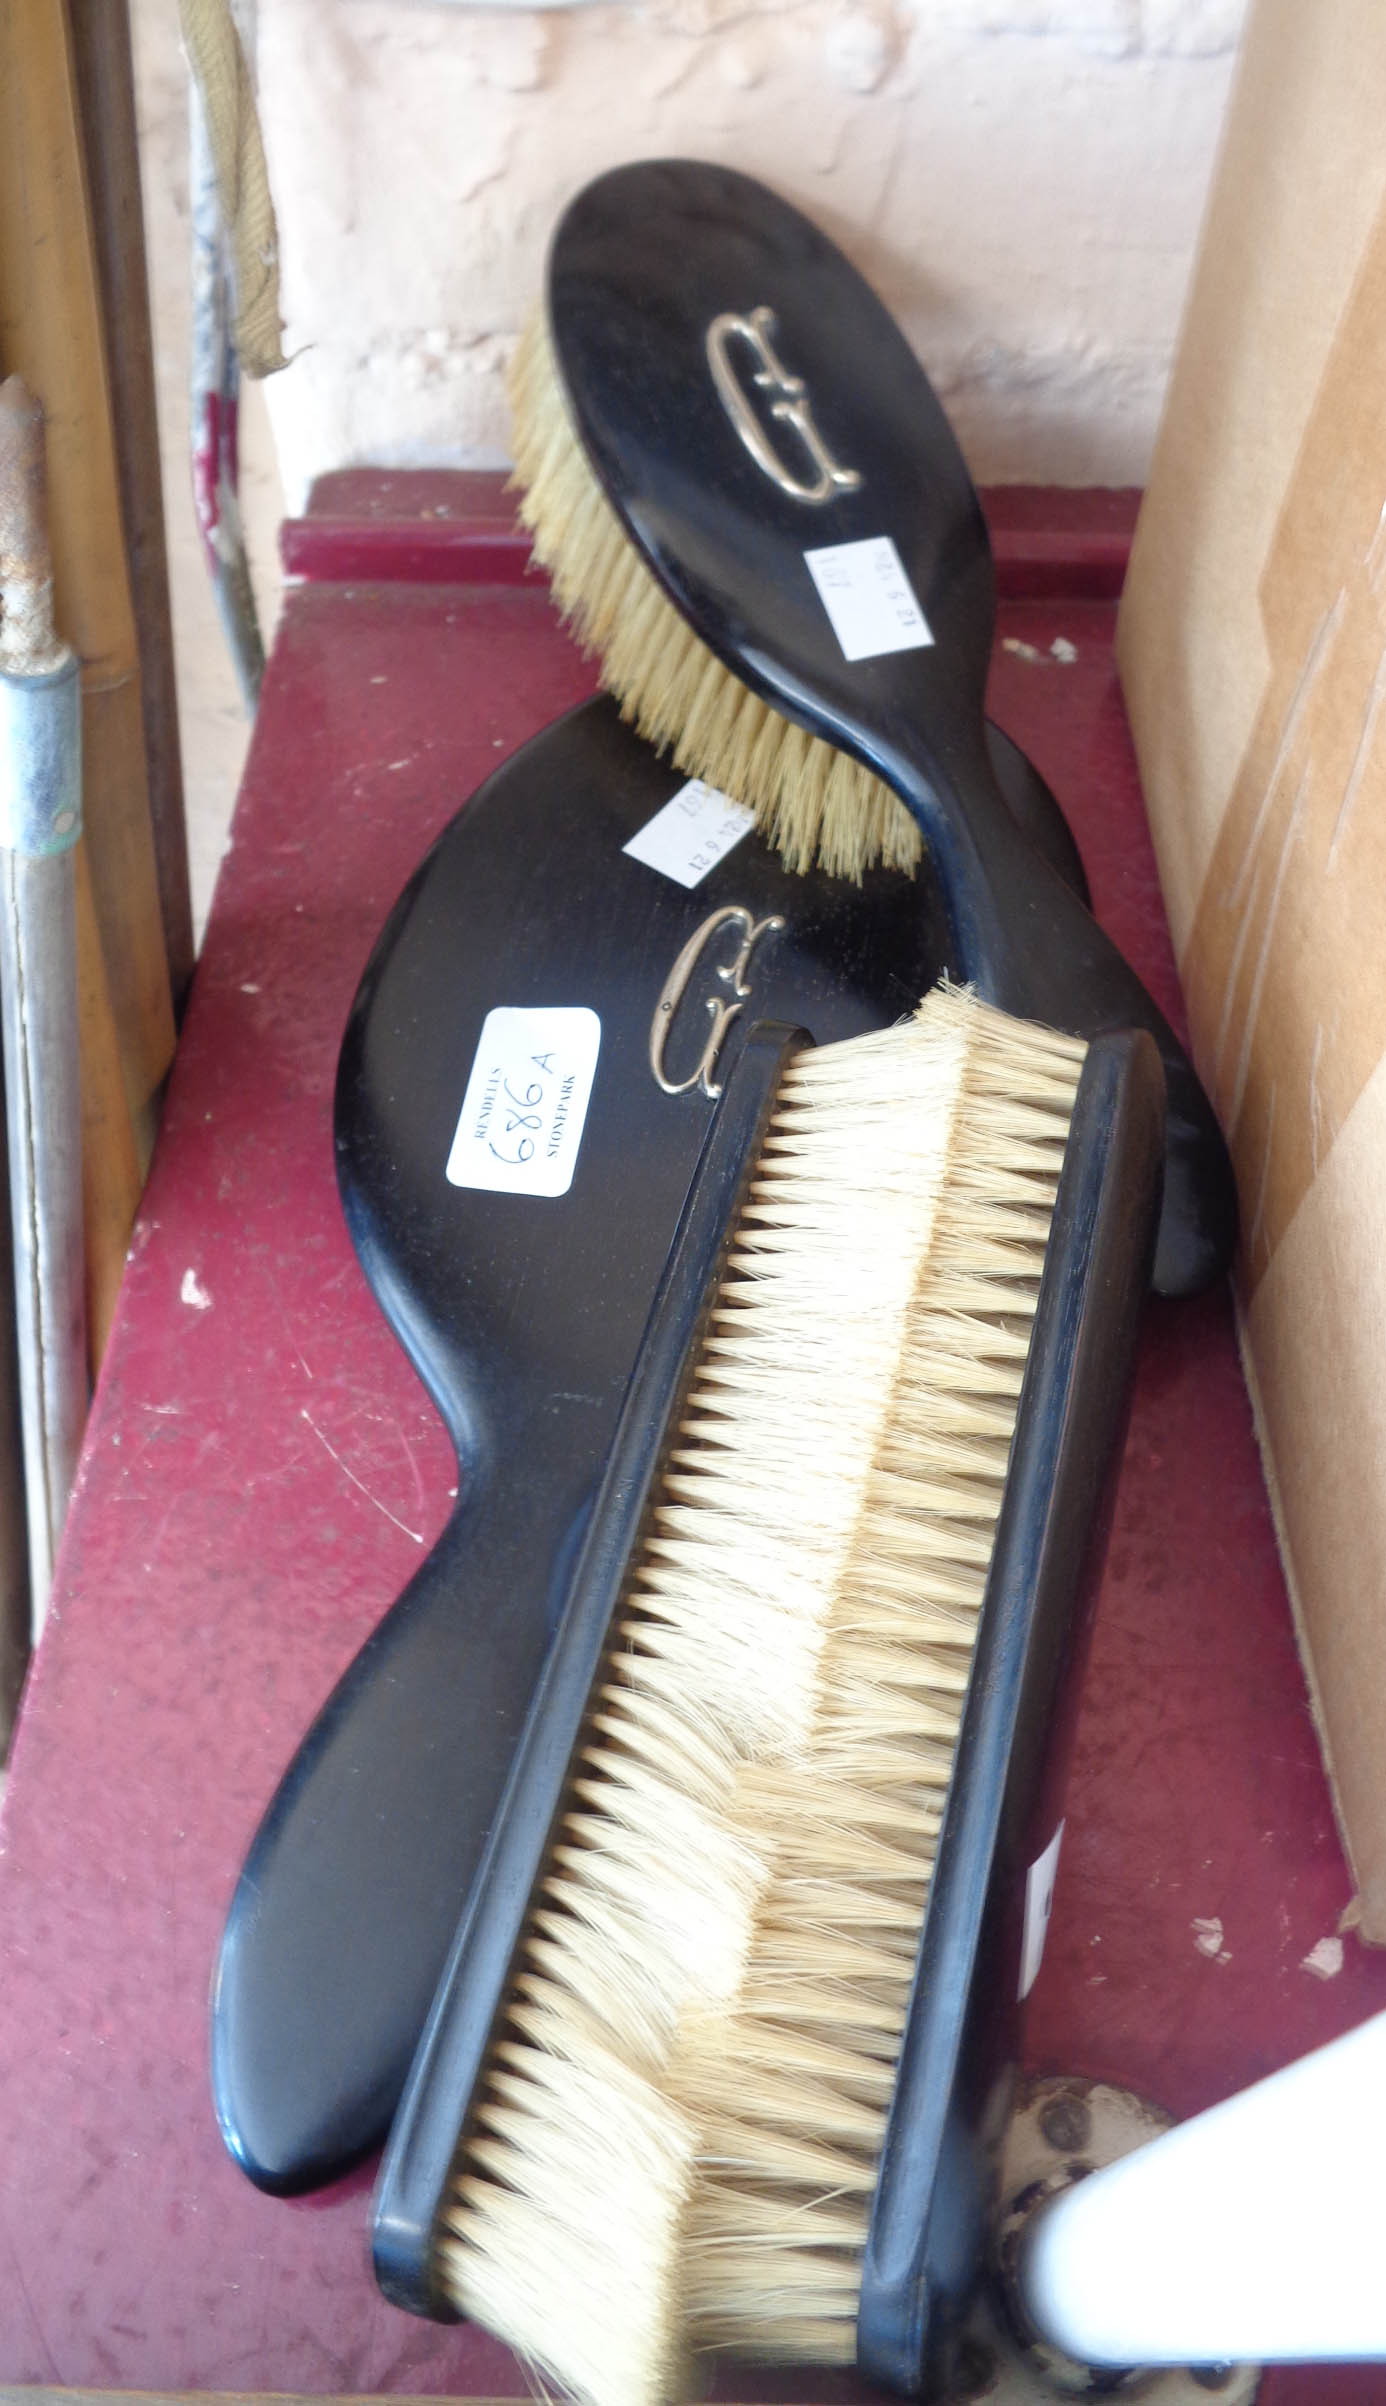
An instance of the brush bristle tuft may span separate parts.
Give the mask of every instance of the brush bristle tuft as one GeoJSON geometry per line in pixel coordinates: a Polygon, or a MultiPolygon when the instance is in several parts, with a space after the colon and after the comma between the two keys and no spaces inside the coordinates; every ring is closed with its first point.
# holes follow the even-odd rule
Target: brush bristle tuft
{"type": "Polygon", "coordinates": [[[662,592],[602,491],[575,432],[542,311],[534,314],[517,348],[510,377],[516,483],[522,488],[520,515],[566,619],[585,650],[599,658],[603,680],[639,732],[690,776],[699,777],[752,808],[765,835],[796,873],[820,864],[829,874],[857,881],[874,864],[913,874],[923,850],[919,827],[896,795],[865,767],[778,714],[717,660],[662,592]]]}
{"type": "Polygon", "coordinates": [[[822,2364],[852,2361],[862,2252],[1083,1047],[941,989],[907,1025],[799,1056],[788,1070],[740,1217],[660,1491],[630,1577],[514,1982],[462,2142],[438,2255],[450,2297],[589,2406],[659,2406],[681,2392],[689,2352],[708,2346],[822,2364]]]}

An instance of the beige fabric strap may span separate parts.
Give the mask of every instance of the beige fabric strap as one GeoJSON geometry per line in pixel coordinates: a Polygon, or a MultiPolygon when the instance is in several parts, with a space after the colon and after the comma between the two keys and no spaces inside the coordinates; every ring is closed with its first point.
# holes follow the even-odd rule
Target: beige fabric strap
{"type": "Polygon", "coordinates": [[[235,340],[241,368],[251,378],[262,378],[287,365],[281,342],[277,227],[249,69],[228,0],[179,0],[184,44],[204,108],[219,194],[233,260],[237,311],[235,340]]]}

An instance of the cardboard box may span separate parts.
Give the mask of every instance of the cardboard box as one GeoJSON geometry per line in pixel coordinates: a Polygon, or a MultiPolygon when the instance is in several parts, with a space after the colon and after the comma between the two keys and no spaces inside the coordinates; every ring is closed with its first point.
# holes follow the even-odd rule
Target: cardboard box
{"type": "Polygon", "coordinates": [[[1386,1943],[1386,141],[1386,11],[1377,0],[1252,0],[1164,419],[1121,610],[1117,650],[1200,1067],[1230,1135],[1244,1216],[1239,1288],[1243,1349],[1302,1647],[1366,1936],[1386,1943]]]}

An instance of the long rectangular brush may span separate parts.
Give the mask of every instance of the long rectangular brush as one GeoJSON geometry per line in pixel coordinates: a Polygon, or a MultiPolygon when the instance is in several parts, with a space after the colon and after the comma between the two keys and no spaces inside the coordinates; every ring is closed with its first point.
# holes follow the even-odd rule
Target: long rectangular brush
{"type": "Polygon", "coordinates": [[[815,1051],[786,1029],[755,1029],[728,1083],[653,1312],[551,1655],[387,2152],[374,2209],[376,2274],[394,2301],[435,2317],[473,2316],[589,2406],[655,2406],[684,2392],[691,2355],[707,2347],[865,2368],[914,2389],[943,2350],[981,2249],[987,2096],[1019,1985],[1016,1911],[1066,1648],[1116,1447],[1158,1206],[1163,1082],[1148,1036],[1103,1037],[1089,1048],[940,989],[905,1026],[815,1051]]]}

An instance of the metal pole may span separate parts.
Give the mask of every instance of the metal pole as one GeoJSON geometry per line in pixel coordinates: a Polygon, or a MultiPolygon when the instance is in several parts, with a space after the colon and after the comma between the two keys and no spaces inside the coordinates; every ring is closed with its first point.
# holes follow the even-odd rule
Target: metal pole
{"type": "Polygon", "coordinates": [[[53,630],[51,574],[45,526],[43,412],[17,377],[0,384],[0,885],[0,986],[33,1636],[41,1631],[54,1559],[73,1479],[88,1403],[73,848],[81,833],[81,708],[78,663],[53,630]]]}

